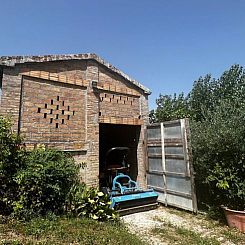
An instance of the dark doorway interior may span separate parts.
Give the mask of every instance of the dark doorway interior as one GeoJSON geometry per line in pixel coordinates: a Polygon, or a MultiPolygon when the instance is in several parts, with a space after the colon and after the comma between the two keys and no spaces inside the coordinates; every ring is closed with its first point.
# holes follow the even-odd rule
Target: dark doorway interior
{"type": "MultiPolygon", "coordinates": [[[[127,174],[134,180],[136,180],[138,174],[137,157],[137,148],[139,140],[140,132],[141,128],[140,126],[128,125],[106,124],[100,124],[99,141],[100,170],[100,186],[104,186],[111,187],[111,184],[109,180],[111,176],[111,172],[107,170],[108,164],[107,166],[108,160],[107,153],[111,148],[118,147],[128,147],[129,149],[128,155],[126,156],[125,161],[129,166],[129,168],[123,172],[127,174]]],[[[121,156],[117,157],[120,161],[121,156]]]]}

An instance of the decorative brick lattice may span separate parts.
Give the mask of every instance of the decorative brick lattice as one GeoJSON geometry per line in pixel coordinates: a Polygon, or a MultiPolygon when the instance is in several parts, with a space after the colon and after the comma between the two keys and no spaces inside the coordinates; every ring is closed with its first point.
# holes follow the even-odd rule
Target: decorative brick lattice
{"type": "Polygon", "coordinates": [[[140,119],[139,101],[139,97],[133,96],[109,93],[101,93],[100,96],[100,107],[99,116],[109,116],[127,118],[136,118],[140,119]]]}
{"type": "Polygon", "coordinates": [[[38,106],[37,113],[40,113],[45,119],[49,120],[50,124],[54,124],[55,126],[55,128],[59,128],[59,126],[66,123],[66,121],[67,121],[71,120],[74,115],[75,117],[75,111],[71,109],[71,106],[66,103],[65,102],[65,101],[60,99],[60,95],[55,98],[50,100],[46,103],[44,104],[42,108],[38,106]],[[54,121],[55,118],[55,123],[54,121]]]}

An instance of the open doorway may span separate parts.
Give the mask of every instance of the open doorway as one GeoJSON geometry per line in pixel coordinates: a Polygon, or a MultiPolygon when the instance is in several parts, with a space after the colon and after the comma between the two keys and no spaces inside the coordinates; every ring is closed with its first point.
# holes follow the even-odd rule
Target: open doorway
{"type": "Polygon", "coordinates": [[[137,150],[140,134],[141,126],[128,125],[108,124],[101,123],[99,127],[99,155],[100,187],[111,187],[111,183],[112,179],[118,172],[122,172],[129,175],[133,180],[137,180],[138,170],[137,150]],[[114,172],[109,166],[111,164],[117,164],[117,168],[114,172]],[[122,168],[119,167],[118,164],[121,164],[122,168]]]}

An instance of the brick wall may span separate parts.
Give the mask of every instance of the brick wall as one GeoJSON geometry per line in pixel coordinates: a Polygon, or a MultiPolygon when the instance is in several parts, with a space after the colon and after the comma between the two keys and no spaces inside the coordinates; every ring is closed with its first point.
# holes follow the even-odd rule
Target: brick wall
{"type": "Polygon", "coordinates": [[[9,68],[5,68],[3,69],[2,88],[2,93],[0,105],[0,114],[5,115],[10,115],[14,123],[13,128],[16,132],[18,129],[18,123],[19,113],[20,101],[21,81],[21,77],[18,72],[18,69],[9,68]]]}
{"type": "Polygon", "coordinates": [[[99,110],[100,112],[100,116],[110,116],[128,118],[139,118],[140,114],[139,98],[137,97],[132,96],[123,94],[118,94],[107,92],[104,92],[100,93],[100,106],[99,110]]]}
{"type": "Polygon", "coordinates": [[[112,72],[108,69],[101,66],[100,65],[98,70],[99,74],[99,85],[105,83],[109,84],[107,85],[118,86],[130,89],[131,88],[135,89],[135,86],[127,81],[127,80],[116,74],[112,72]]]}
{"type": "Polygon", "coordinates": [[[138,148],[137,148],[138,168],[138,181],[141,186],[145,188],[147,183],[146,180],[146,161],[149,161],[145,158],[147,157],[146,152],[146,126],[149,122],[149,116],[148,118],[149,113],[148,108],[148,96],[146,95],[141,95],[140,100],[140,108],[141,118],[143,119],[144,123],[141,127],[141,132],[139,140],[138,148]]]}
{"type": "Polygon", "coordinates": [[[20,72],[24,72],[29,70],[34,71],[43,71],[53,73],[57,73],[57,74],[66,76],[70,79],[73,79],[78,78],[83,80],[87,77],[86,76],[87,61],[79,60],[80,61],[73,60],[71,61],[62,61],[44,62],[38,63],[24,64],[20,64],[16,66],[19,67],[20,72]]]}
{"type": "Polygon", "coordinates": [[[109,72],[107,69],[100,67],[99,70],[99,85],[108,84],[111,86],[117,86],[121,88],[127,88],[136,90],[139,94],[139,96],[127,95],[128,94],[113,93],[109,91],[103,91],[99,94],[100,98],[99,108],[100,116],[112,116],[126,118],[139,118],[143,119],[143,123],[141,127],[139,140],[137,148],[137,164],[138,172],[137,181],[139,182],[140,186],[146,188],[146,157],[145,134],[146,126],[148,123],[148,96],[143,94],[140,90],[135,88],[135,86],[129,83],[124,79],[115,74],[109,72]]]}
{"type": "Polygon", "coordinates": [[[145,126],[148,121],[148,99],[143,92],[125,79],[92,60],[84,60],[72,61],[61,61],[23,64],[17,65],[13,68],[4,68],[3,83],[3,92],[1,100],[0,113],[5,114],[12,113],[15,124],[14,128],[17,130],[19,114],[20,100],[22,98],[20,123],[21,127],[21,132],[25,134],[27,143],[45,143],[49,146],[67,150],[76,150],[73,154],[76,161],[82,165],[80,173],[82,182],[83,180],[90,186],[97,186],[99,173],[99,115],[104,116],[112,116],[122,118],[142,118],[143,122],[139,139],[137,156],[138,162],[138,180],[141,186],[146,186],[145,173],[145,138],[144,134],[145,126]],[[21,73],[27,71],[43,71],[63,75],[71,79],[76,79],[87,80],[89,85],[87,88],[79,86],[51,81],[45,79],[23,76],[23,81],[21,73]],[[92,81],[102,84],[108,84],[128,89],[132,89],[136,91],[138,95],[128,94],[109,91],[99,91],[92,87],[92,81]],[[21,88],[21,80],[22,82],[22,97],[20,96],[21,88]]]}
{"type": "Polygon", "coordinates": [[[84,147],[85,141],[85,97],[86,89],[77,86],[58,83],[45,80],[25,77],[23,80],[22,95],[21,120],[21,133],[25,135],[25,139],[26,143],[41,143],[61,149],[80,149],[84,147]]]}
{"type": "Polygon", "coordinates": [[[98,186],[99,181],[98,176],[99,178],[99,125],[98,121],[99,113],[99,96],[94,92],[92,87],[91,82],[94,81],[98,82],[98,64],[93,61],[88,61],[87,68],[86,79],[90,82],[90,86],[88,87],[87,94],[87,111],[86,109],[87,115],[87,140],[88,146],[87,157],[86,168],[82,171],[87,175],[83,177],[85,177],[88,185],[93,186],[98,186]]]}

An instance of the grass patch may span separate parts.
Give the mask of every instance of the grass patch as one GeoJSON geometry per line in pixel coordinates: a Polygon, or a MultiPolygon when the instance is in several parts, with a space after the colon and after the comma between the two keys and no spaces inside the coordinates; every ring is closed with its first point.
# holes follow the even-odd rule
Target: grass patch
{"type": "Polygon", "coordinates": [[[200,234],[190,230],[180,227],[176,227],[170,223],[168,223],[163,226],[159,228],[153,228],[152,233],[161,237],[162,241],[169,241],[170,244],[193,245],[220,245],[220,242],[214,238],[212,238],[202,237],[200,234]]]}
{"type": "Polygon", "coordinates": [[[222,231],[222,235],[227,239],[225,240],[228,240],[236,244],[245,244],[245,234],[243,234],[235,229],[228,229],[230,230],[226,230],[222,231]]]}
{"type": "Polygon", "coordinates": [[[16,245],[21,244],[25,245],[34,244],[45,245],[58,244],[75,244],[92,245],[113,244],[117,245],[124,244],[122,245],[128,244],[143,245],[144,243],[137,237],[129,233],[125,227],[121,223],[99,222],[93,220],[85,219],[61,217],[37,218],[30,221],[24,222],[13,220],[9,220],[0,224],[0,244],[3,245],[11,244],[16,245]]]}

